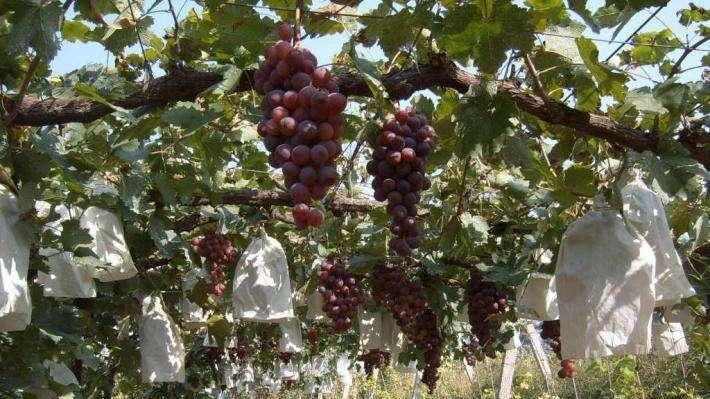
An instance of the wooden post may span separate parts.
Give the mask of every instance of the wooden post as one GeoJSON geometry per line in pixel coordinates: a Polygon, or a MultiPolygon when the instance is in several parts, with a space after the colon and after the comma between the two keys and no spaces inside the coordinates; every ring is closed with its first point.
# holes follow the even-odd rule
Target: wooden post
{"type": "Polygon", "coordinates": [[[524,326],[526,334],[529,336],[532,346],[533,352],[539,367],[545,379],[547,389],[549,394],[553,394],[553,377],[547,356],[545,354],[542,344],[542,340],[533,323],[526,323],[524,326]]]}
{"type": "Polygon", "coordinates": [[[503,362],[503,367],[498,399],[510,399],[511,397],[514,373],[518,354],[518,348],[512,348],[507,350],[506,350],[503,362]]]}

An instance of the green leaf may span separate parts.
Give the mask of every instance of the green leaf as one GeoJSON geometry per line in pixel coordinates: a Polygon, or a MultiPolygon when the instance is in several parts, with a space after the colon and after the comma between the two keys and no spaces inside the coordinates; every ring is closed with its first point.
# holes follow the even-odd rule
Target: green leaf
{"type": "Polygon", "coordinates": [[[28,47],[33,48],[39,57],[43,58],[46,63],[53,59],[57,52],[59,45],[57,34],[60,28],[62,18],[64,12],[59,2],[49,2],[25,3],[25,5],[16,9],[13,22],[10,29],[9,45],[7,50],[10,54],[15,55],[24,53],[28,47]]]}
{"type": "Polygon", "coordinates": [[[356,68],[364,78],[370,90],[373,94],[382,113],[385,114],[394,112],[394,108],[389,100],[389,96],[382,82],[382,78],[375,64],[372,62],[358,56],[353,42],[352,44],[351,42],[349,54],[353,61],[356,68]]]}
{"type": "Polygon", "coordinates": [[[580,165],[573,165],[564,172],[563,182],[566,188],[576,195],[580,195],[588,197],[592,197],[597,194],[597,185],[596,185],[594,172],[590,168],[580,165]]]}
{"type": "Polygon", "coordinates": [[[668,112],[668,111],[663,105],[648,88],[643,88],[639,89],[635,89],[628,92],[624,106],[620,108],[622,114],[632,107],[641,112],[656,114],[662,114],[668,112]]]}
{"type": "Polygon", "coordinates": [[[208,111],[206,112],[193,103],[182,102],[178,102],[175,106],[164,112],[162,118],[164,122],[183,128],[188,134],[198,129],[219,116],[218,112],[208,111]]]}
{"type": "Polygon", "coordinates": [[[628,63],[632,63],[640,65],[648,65],[660,63],[666,55],[675,49],[674,47],[680,46],[682,44],[669,29],[656,32],[648,32],[636,35],[634,39],[635,44],[633,48],[622,53],[622,57],[627,60],[628,63]]]}
{"type": "Polygon", "coordinates": [[[545,40],[544,47],[546,51],[557,53],[576,64],[581,64],[584,62],[580,55],[579,50],[576,43],[575,38],[581,37],[584,27],[574,25],[572,26],[551,26],[544,32],[550,34],[544,36],[545,40]]]}
{"type": "Polygon", "coordinates": [[[484,73],[494,74],[507,58],[505,53],[510,50],[528,51],[532,46],[534,29],[529,12],[507,0],[495,0],[490,2],[490,13],[483,15],[478,5],[468,4],[454,9],[446,19],[439,44],[449,56],[465,64],[471,61],[484,73]]]}
{"type": "Polygon", "coordinates": [[[72,42],[86,42],[88,39],[88,35],[91,29],[83,23],[79,21],[73,20],[66,20],[62,27],[62,39],[72,42]]]}
{"type": "Polygon", "coordinates": [[[62,232],[60,238],[64,251],[72,252],[76,251],[80,248],[86,248],[90,246],[93,240],[86,229],[81,228],[78,219],[70,219],[61,223],[62,227],[62,232]]]}
{"type": "Polygon", "coordinates": [[[216,314],[207,319],[207,330],[210,337],[214,338],[217,343],[219,347],[224,348],[226,340],[230,334],[230,326],[224,316],[220,314],[216,314]]]}
{"type": "Polygon", "coordinates": [[[212,86],[205,91],[207,92],[211,92],[218,95],[223,95],[228,93],[232,91],[236,86],[238,84],[242,74],[242,70],[233,65],[231,65],[225,69],[222,75],[223,77],[222,81],[212,86]]]}
{"type": "Polygon", "coordinates": [[[576,41],[581,56],[585,64],[596,80],[598,87],[602,94],[610,94],[618,101],[622,102],[625,100],[626,92],[625,84],[628,80],[627,76],[621,73],[614,72],[611,68],[598,62],[598,51],[592,40],[585,38],[578,38],[576,41]]]}
{"type": "Polygon", "coordinates": [[[557,24],[568,21],[569,19],[564,2],[561,0],[526,0],[525,4],[532,9],[532,18],[534,22],[535,29],[539,31],[545,30],[548,25],[557,24]]]}

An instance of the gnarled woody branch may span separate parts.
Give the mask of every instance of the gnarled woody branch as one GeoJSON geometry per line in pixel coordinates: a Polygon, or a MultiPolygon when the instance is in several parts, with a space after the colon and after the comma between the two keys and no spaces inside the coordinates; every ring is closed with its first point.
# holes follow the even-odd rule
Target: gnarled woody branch
{"type": "MultiPolygon", "coordinates": [[[[579,134],[603,139],[618,145],[640,151],[659,152],[657,139],[641,131],[618,123],[605,116],[573,109],[560,102],[546,99],[521,89],[514,81],[498,81],[498,90],[508,95],[521,110],[535,116],[548,123],[566,126],[573,129],[579,134]]],[[[429,64],[392,73],[384,77],[382,82],[392,99],[407,98],[416,91],[437,87],[448,87],[464,93],[472,86],[481,85],[481,79],[461,69],[442,55],[435,55],[429,64]]],[[[223,79],[216,73],[177,69],[162,77],[151,80],[142,91],[113,103],[128,110],[144,106],[160,106],[179,100],[193,100],[201,93],[223,79]]],[[[16,111],[13,124],[24,126],[40,126],[73,122],[90,122],[112,112],[111,108],[85,97],[78,97],[71,99],[51,99],[39,100],[25,96],[16,111]]],[[[363,77],[349,72],[334,71],[334,75],[342,93],[349,96],[372,96],[371,92],[363,77]]],[[[704,143],[693,141],[693,135],[685,134],[679,142],[687,148],[693,157],[706,167],[710,169],[710,147],[704,143]]],[[[253,71],[245,71],[234,91],[245,91],[251,89],[253,71]]],[[[6,109],[15,109],[10,99],[2,98],[6,109]]]]}
{"type": "MultiPolygon", "coordinates": [[[[196,196],[189,205],[193,206],[212,205],[245,205],[257,207],[282,206],[290,206],[295,204],[287,192],[268,190],[234,190],[216,193],[208,197],[196,196]]],[[[351,212],[368,212],[373,210],[382,205],[374,200],[345,197],[337,194],[327,206],[328,209],[336,215],[351,212]]],[[[176,221],[174,225],[174,230],[179,233],[189,231],[201,225],[214,221],[208,216],[197,213],[194,213],[176,221]]]]}

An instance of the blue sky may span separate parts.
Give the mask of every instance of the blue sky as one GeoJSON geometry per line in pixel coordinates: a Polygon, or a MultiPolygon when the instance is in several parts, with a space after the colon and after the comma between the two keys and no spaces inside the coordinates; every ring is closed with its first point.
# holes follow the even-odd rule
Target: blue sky
{"type": "MultiPolygon", "coordinates": [[[[57,56],[51,63],[53,75],[62,75],[89,63],[97,63],[113,66],[115,58],[96,43],[78,43],[64,42],[57,56]]],[[[698,39],[693,39],[694,34],[678,23],[678,18],[673,11],[688,2],[675,0],[660,12],[642,31],[656,31],[669,27],[684,42],[689,39],[693,42],[698,39]],[[686,31],[691,37],[685,37],[686,31]]],[[[326,37],[304,40],[304,45],[315,53],[321,63],[327,63],[340,50],[348,35],[345,33],[326,37]]],[[[650,67],[644,67],[632,71],[630,87],[640,87],[654,84],[645,77],[657,80],[661,79],[657,71],[650,67]]],[[[625,40],[656,8],[651,8],[638,12],[617,36],[615,40],[625,40]]],[[[154,30],[156,34],[161,35],[165,29],[173,24],[171,17],[167,12],[159,12],[152,15],[155,20],[154,30]]],[[[606,43],[598,41],[594,43],[599,47],[600,59],[603,60],[619,46],[614,43],[606,43]]],[[[686,68],[700,65],[702,56],[705,52],[696,51],[686,58],[682,67],[686,68]]],[[[179,18],[184,17],[191,7],[196,6],[193,1],[178,0],[173,3],[180,12],[179,18]]],[[[604,29],[598,35],[588,29],[584,33],[585,37],[600,39],[610,39],[614,29],[604,29]]],[[[702,69],[694,69],[683,74],[680,78],[685,81],[698,80],[702,69]]],[[[358,12],[363,12],[376,7],[379,2],[375,0],[365,0],[358,6],[358,12]]],[[[362,49],[362,54],[365,58],[374,59],[382,57],[382,53],[375,49],[362,49]]],[[[604,4],[603,0],[590,0],[588,7],[593,10],[604,4]]],[[[328,4],[326,1],[316,0],[313,7],[318,7],[328,4]]],[[[156,9],[167,10],[167,0],[156,9]]],[[[675,50],[670,56],[678,57],[683,50],[675,50]]],[[[107,21],[111,21],[116,16],[107,16],[107,21]]],[[[137,46],[133,51],[138,52],[137,46]]]]}

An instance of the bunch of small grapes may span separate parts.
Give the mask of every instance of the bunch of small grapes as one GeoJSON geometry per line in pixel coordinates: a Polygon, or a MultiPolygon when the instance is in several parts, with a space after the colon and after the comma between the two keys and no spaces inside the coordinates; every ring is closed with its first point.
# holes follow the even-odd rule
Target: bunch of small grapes
{"type": "Polygon", "coordinates": [[[224,354],[224,349],[217,347],[211,347],[207,348],[207,356],[210,361],[216,362],[222,359],[222,358],[224,354]]]}
{"type": "Polygon", "coordinates": [[[291,352],[279,352],[279,358],[283,364],[289,364],[291,360],[293,353],[291,352]]]}
{"type": "Polygon", "coordinates": [[[332,327],[337,332],[342,332],[347,330],[351,326],[352,320],[357,311],[359,305],[365,303],[365,298],[359,286],[359,279],[354,275],[346,270],[343,264],[337,261],[330,259],[323,261],[317,273],[320,282],[318,286],[318,290],[323,299],[323,310],[332,321],[332,327]]]}
{"type": "Polygon", "coordinates": [[[237,253],[229,237],[212,229],[207,229],[203,237],[196,237],[192,239],[191,245],[194,252],[203,257],[209,262],[209,270],[212,286],[212,293],[219,298],[227,287],[224,283],[225,277],[224,267],[228,267],[234,264],[237,253]]]}
{"type": "Polygon", "coordinates": [[[471,326],[471,330],[476,345],[484,348],[491,343],[493,337],[492,333],[500,328],[501,322],[495,316],[506,312],[508,304],[506,295],[496,287],[494,283],[483,281],[483,277],[478,271],[472,271],[467,286],[466,292],[468,303],[468,315],[471,326]]]}
{"type": "Polygon", "coordinates": [[[375,200],[388,202],[387,209],[393,221],[389,228],[395,237],[390,240],[390,248],[402,257],[408,255],[421,244],[420,233],[416,223],[417,205],[421,199],[419,192],[428,189],[431,183],[425,175],[427,168],[427,156],[436,143],[436,135],[434,130],[427,122],[425,115],[415,114],[412,110],[398,109],[394,118],[386,121],[377,140],[372,159],[367,165],[367,172],[374,177],[372,184],[375,200]]]}
{"type": "Polygon", "coordinates": [[[371,376],[374,369],[386,367],[390,362],[391,357],[390,353],[382,351],[375,349],[371,349],[370,351],[360,356],[358,360],[363,361],[366,375],[371,376]]]}
{"type": "Polygon", "coordinates": [[[433,392],[438,378],[438,368],[441,364],[443,338],[439,330],[437,317],[429,307],[423,285],[419,283],[409,281],[401,269],[390,265],[380,265],[375,269],[373,283],[373,298],[377,303],[386,307],[391,313],[400,329],[405,335],[417,348],[423,352],[425,361],[422,380],[433,392]]]}
{"type": "Polygon", "coordinates": [[[287,24],[279,28],[280,41],[266,49],[265,60],[254,74],[255,89],[265,95],[261,106],[264,116],[258,127],[258,132],[270,154],[269,161],[271,166],[282,169],[286,185],[295,204],[293,214],[296,226],[300,229],[310,226],[318,227],[322,224],[325,215],[319,210],[308,206],[312,200],[321,200],[325,196],[327,189],[339,180],[334,159],[342,153],[343,119],[342,113],[347,105],[346,97],[338,92],[338,87],[326,68],[317,68],[317,58],[306,49],[291,45],[290,40],[294,31],[287,24]]]}
{"type": "Polygon", "coordinates": [[[250,355],[249,342],[245,339],[240,340],[234,348],[229,348],[229,354],[232,361],[236,362],[237,360],[242,361],[246,360],[250,355]]]}
{"type": "Polygon", "coordinates": [[[316,347],[318,342],[319,328],[317,327],[311,327],[306,330],[307,338],[309,342],[312,346],[316,347]]]}
{"type": "Polygon", "coordinates": [[[562,359],[561,351],[560,324],[559,320],[553,320],[551,321],[543,321],[542,328],[541,337],[547,340],[551,348],[554,352],[559,360],[561,360],[561,368],[558,372],[558,376],[561,378],[573,378],[576,374],[576,367],[572,359],[562,359]]]}

